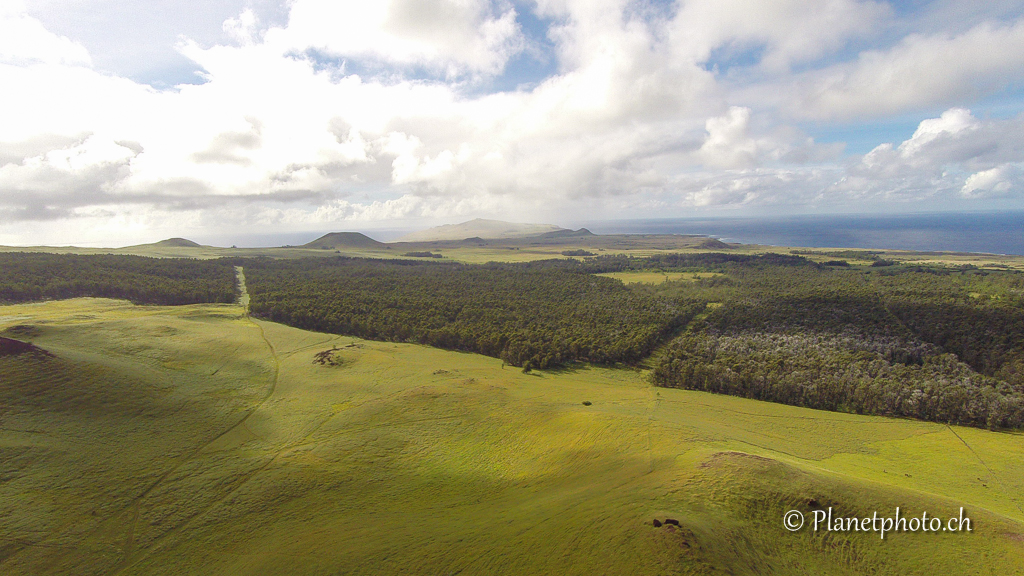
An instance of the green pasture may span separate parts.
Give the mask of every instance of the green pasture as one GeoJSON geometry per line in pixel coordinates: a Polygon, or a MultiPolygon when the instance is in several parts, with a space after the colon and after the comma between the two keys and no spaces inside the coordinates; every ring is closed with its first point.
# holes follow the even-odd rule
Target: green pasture
{"type": "Polygon", "coordinates": [[[317,333],[249,319],[238,305],[143,307],[112,300],[80,299],[0,307],[0,336],[25,340],[51,353],[0,357],[0,574],[98,574],[431,574],[1024,574],[1024,436],[922,422],[832,413],[689,391],[653,388],[641,371],[588,367],[524,374],[491,358],[406,344],[381,343],[317,333]],[[972,533],[865,533],[786,532],[781,522],[784,512],[829,507],[841,515],[891,515],[898,505],[905,513],[955,516],[963,506],[975,527],[972,533]],[[653,527],[652,519],[678,518],[680,526],[653,527]],[[335,361],[324,365],[314,362],[326,350],[335,361]]]}

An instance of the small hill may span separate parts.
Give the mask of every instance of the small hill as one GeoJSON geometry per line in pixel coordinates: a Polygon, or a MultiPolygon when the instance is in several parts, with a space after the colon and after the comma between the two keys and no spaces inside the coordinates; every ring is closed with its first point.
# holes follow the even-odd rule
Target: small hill
{"type": "Polygon", "coordinates": [[[193,241],[182,238],[171,238],[151,244],[151,246],[162,247],[196,248],[202,247],[201,245],[193,241]]]}
{"type": "Polygon", "coordinates": [[[582,237],[595,236],[592,232],[585,228],[581,228],[577,230],[570,230],[568,229],[558,230],[541,234],[540,236],[546,238],[582,237]]]}
{"type": "MultiPolygon", "coordinates": [[[[188,249],[197,248],[202,248],[202,245],[193,241],[183,238],[175,237],[148,244],[143,244],[128,246],[118,249],[119,252],[124,252],[133,253],[140,252],[148,255],[151,254],[150,250],[155,248],[164,249],[161,254],[166,253],[166,249],[177,249],[184,248],[188,249]]],[[[71,253],[81,253],[76,251],[71,253]]]]}
{"type": "Polygon", "coordinates": [[[0,331],[0,335],[11,337],[24,340],[35,338],[41,335],[42,331],[38,326],[21,324],[12,326],[0,331]]]}
{"type": "Polygon", "coordinates": [[[361,233],[355,232],[336,232],[329,233],[317,239],[302,246],[302,248],[321,249],[342,249],[346,248],[350,249],[385,248],[385,244],[377,241],[361,233]]]}
{"type": "Polygon", "coordinates": [[[478,218],[467,222],[456,224],[440,226],[409,234],[399,239],[400,242],[423,242],[449,240],[460,240],[476,237],[483,239],[503,239],[542,235],[547,233],[563,231],[563,228],[549,224],[516,223],[478,218]]]}

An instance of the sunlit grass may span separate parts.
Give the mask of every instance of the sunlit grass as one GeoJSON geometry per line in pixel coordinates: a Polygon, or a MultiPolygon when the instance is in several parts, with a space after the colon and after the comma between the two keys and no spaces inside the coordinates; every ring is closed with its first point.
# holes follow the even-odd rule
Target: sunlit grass
{"type": "Polygon", "coordinates": [[[108,300],[78,300],[0,307],[0,331],[15,325],[57,358],[0,357],[2,481],[0,485],[0,574],[648,574],[759,573],[924,574],[1012,574],[1024,571],[1024,436],[914,421],[831,413],[690,391],[652,388],[641,371],[582,367],[527,374],[502,366],[500,360],[413,345],[362,341],[247,319],[239,306],[138,307],[108,300]],[[965,505],[977,527],[972,534],[897,534],[882,541],[874,534],[817,534],[783,531],[780,515],[791,507],[809,511],[809,499],[851,514],[890,513],[895,506],[946,515],[965,505]],[[315,353],[336,347],[341,365],[317,365],[315,353]],[[681,529],[653,528],[651,520],[679,518],[681,529]]]}

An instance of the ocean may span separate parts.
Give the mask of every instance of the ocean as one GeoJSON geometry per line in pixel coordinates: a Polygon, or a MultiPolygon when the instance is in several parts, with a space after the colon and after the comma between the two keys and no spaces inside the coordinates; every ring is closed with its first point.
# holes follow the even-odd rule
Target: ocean
{"type": "Polygon", "coordinates": [[[888,215],[826,215],[753,218],[657,219],[602,221],[581,224],[595,233],[697,234],[715,237],[727,242],[800,247],[837,247],[926,251],[975,252],[1024,255],[1024,211],[980,213],[943,213],[888,215]]]}
{"type": "MultiPolygon", "coordinates": [[[[687,218],[557,222],[552,223],[574,228],[585,227],[598,234],[695,234],[712,236],[725,241],[778,246],[877,249],[898,249],[920,251],[979,252],[1002,254],[1024,255],[1024,210],[980,213],[929,213],[894,215],[816,215],[731,218],[687,218]]],[[[217,246],[239,245],[247,247],[301,245],[323,235],[325,231],[259,234],[239,234],[219,236],[198,236],[190,239],[217,246]]],[[[420,228],[384,228],[368,229],[340,226],[333,230],[359,230],[378,241],[389,242],[420,228]]]]}

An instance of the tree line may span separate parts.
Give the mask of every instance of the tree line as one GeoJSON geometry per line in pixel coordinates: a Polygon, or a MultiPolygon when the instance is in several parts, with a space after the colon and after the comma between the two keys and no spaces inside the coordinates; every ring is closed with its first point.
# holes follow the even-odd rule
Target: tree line
{"type": "Polygon", "coordinates": [[[253,315],[302,328],[395,342],[412,342],[494,356],[523,369],[548,368],[571,362],[637,363],[654,353],[652,378],[657,385],[710,391],[821,409],[916,418],[994,428],[1024,428],[1024,274],[1015,271],[894,264],[879,266],[823,266],[796,254],[745,255],[725,253],[661,254],[646,258],[613,255],[521,263],[462,264],[453,262],[365,259],[340,257],[287,260],[233,258],[207,261],[112,255],[92,255],[0,254],[0,301],[8,303],[85,296],[121,298],[142,304],[184,304],[235,300],[234,265],[245,265],[253,315]],[[632,271],[714,272],[714,276],[649,285],[629,285],[594,273],[632,271]]]}
{"type": "Polygon", "coordinates": [[[178,305],[200,303],[231,303],[236,297],[234,269],[228,261],[219,260],[165,259],[126,255],[64,255],[40,253],[0,253],[0,302],[12,303],[81,297],[97,297],[129,300],[138,304],[178,305]]]}
{"type": "Polygon", "coordinates": [[[601,363],[636,362],[648,354],[697,312],[697,308],[630,291],[620,282],[559,265],[490,264],[486,265],[340,258],[278,261],[253,261],[245,264],[251,314],[305,329],[353,335],[376,340],[420,343],[447,349],[469,351],[497,357],[514,366],[546,368],[573,361],[601,363]]]}
{"type": "Polygon", "coordinates": [[[785,266],[725,265],[717,267],[730,281],[677,283],[655,290],[676,300],[717,302],[714,310],[691,325],[656,358],[652,377],[657,385],[708,391],[828,410],[907,417],[997,429],[1024,427],[1024,383],[1021,378],[1024,347],[1024,276],[1016,272],[905,266],[835,268],[813,265],[785,266]]]}

